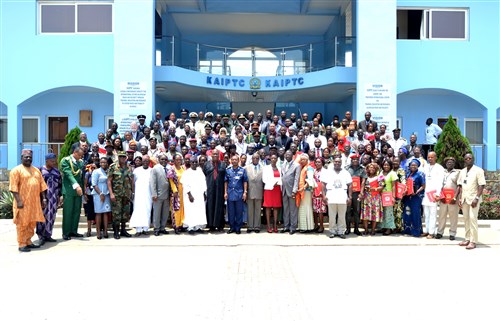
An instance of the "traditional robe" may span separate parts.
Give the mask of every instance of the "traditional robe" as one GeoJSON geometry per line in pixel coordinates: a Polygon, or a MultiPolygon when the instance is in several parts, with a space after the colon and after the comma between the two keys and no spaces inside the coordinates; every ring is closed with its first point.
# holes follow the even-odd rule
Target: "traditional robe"
{"type": "Polygon", "coordinates": [[[184,172],[180,180],[183,188],[184,210],[185,217],[184,220],[184,226],[188,227],[189,230],[195,230],[206,226],[207,222],[204,194],[207,190],[207,187],[205,183],[205,176],[200,168],[195,170],[189,169],[184,172]],[[188,195],[189,191],[195,201],[191,202],[188,195]]]}
{"type": "Polygon", "coordinates": [[[152,205],[152,195],[149,182],[151,174],[151,168],[144,169],[142,166],[135,169],[133,173],[134,177],[135,186],[134,209],[129,225],[136,228],[137,232],[147,231],[149,227],[152,205]]]}
{"type": "Polygon", "coordinates": [[[207,193],[207,202],[206,206],[207,222],[207,226],[210,228],[224,228],[224,210],[225,206],[224,193],[224,185],[226,165],[222,162],[218,162],[217,170],[214,166],[212,162],[206,162],[203,171],[206,177],[207,193]]]}

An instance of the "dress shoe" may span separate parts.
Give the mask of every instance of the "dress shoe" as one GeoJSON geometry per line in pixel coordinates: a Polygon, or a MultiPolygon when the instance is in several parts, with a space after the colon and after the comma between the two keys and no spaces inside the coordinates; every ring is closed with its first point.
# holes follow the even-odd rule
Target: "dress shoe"
{"type": "Polygon", "coordinates": [[[155,231],[154,234],[156,236],[160,236],[160,231],[155,231]]]}
{"type": "Polygon", "coordinates": [[[101,234],[100,236],[99,234],[97,237],[98,240],[101,240],[102,238],[101,234]]]}
{"type": "Polygon", "coordinates": [[[83,237],[84,235],[83,234],[75,233],[70,233],[69,236],[72,237],[83,237]]]}
{"type": "Polygon", "coordinates": [[[325,233],[324,232],[324,228],[322,227],[320,227],[317,232],[319,234],[325,233]]]}
{"type": "Polygon", "coordinates": [[[227,234],[231,234],[235,232],[233,229],[229,229],[227,233],[227,234]]]}
{"type": "Polygon", "coordinates": [[[449,240],[454,241],[455,240],[455,236],[451,235],[449,236],[449,240]]]}
{"type": "Polygon", "coordinates": [[[249,234],[253,232],[253,230],[249,228],[247,228],[247,233],[249,234]]]}
{"type": "Polygon", "coordinates": [[[32,250],[27,246],[22,247],[18,248],[19,251],[22,252],[29,252],[32,250]]]}
{"type": "Polygon", "coordinates": [[[466,247],[467,250],[475,249],[476,248],[476,244],[474,242],[470,242],[466,247]]]}
{"type": "Polygon", "coordinates": [[[85,237],[90,237],[91,235],[91,231],[87,231],[85,235],[87,236],[85,237]]]}
{"type": "Polygon", "coordinates": [[[439,234],[436,234],[435,238],[437,239],[441,239],[443,235],[438,233],[439,234]]]}
{"type": "Polygon", "coordinates": [[[118,231],[115,231],[114,234],[114,238],[118,240],[119,238],[120,240],[120,235],[118,231]]]}
{"type": "Polygon", "coordinates": [[[41,239],[40,239],[38,244],[41,246],[43,246],[46,242],[44,238],[43,238],[41,239]]]}
{"type": "Polygon", "coordinates": [[[288,229],[283,229],[279,232],[282,233],[290,232],[290,230],[288,229]]]}
{"type": "Polygon", "coordinates": [[[176,235],[180,235],[181,233],[180,234],[180,229],[179,228],[175,228],[174,231],[174,232],[176,235]]]}
{"type": "Polygon", "coordinates": [[[297,232],[294,230],[290,230],[289,233],[291,235],[295,234],[297,232]]]}
{"type": "Polygon", "coordinates": [[[103,237],[104,237],[106,240],[109,236],[107,232],[105,232],[103,237]]]}
{"type": "Polygon", "coordinates": [[[358,235],[356,236],[361,236],[361,232],[360,231],[356,229],[355,231],[354,229],[354,234],[358,235]]]}
{"type": "Polygon", "coordinates": [[[196,230],[196,233],[203,234],[206,232],[202,229],[200,228],[196,230]]]}
{"type": "Polygon", "coordinates": [[[346,239],[346,235],[345,234],[341,234],[338,236],[342,239],[346,239]]]}
{"type": "Polygon", "coordinates": [[[461,242],[460,241],[459,246],[468,246],[470,242],[471,241],[465,240],[461,242]]]}
{"type": "Polygon", "coordinates": [[[195,231],[193,230],[188,230],[188,234],[191,235],[195,235],[195,231]]]}
{"type": "Polygon", "coordinates": [[[350,233],[350,229],[349,229],[345,231],[345,235],[349,235],[350,233]]]}
{"type": "Polygon", "coordinates": [[[149,232],[147,231],[142,231],[142,233],[140,234],[147,236],[149,235],[149,232]]]}
{"type": "Polygon", "coordinates": [[[67,235],[63,235],[63,240],[71,240],[71,237],[67,235]]]}
{"type": "Polygon", "coordinates": [[[142,232],[138,232],[134,234],[134,237],[140,237],[142,234],[142,232]]]}
{"type": "Polygon", "coordinates": [[[123,229],[120,233],[120,236],[129,237],[133,236],[127,232],[127,231],[123,229]]]}
{"type": "Polygon", "coordinates": [[[334,238],[335,236],[335,234],[334,233],[330,233],[329,236],[329,238],[334,238]]]}
{"type": "Polygon", "coordinates": [[[49,242],[54,243],[58,241],[56,240],[51,237],[46,237],[45,239],[44,237],[44,242],[49,242]]]}
{"type": "Polygon", "coordinates": [[[31,249],[40,248],[40,245],[37,245],[32,243],[32,244],[27,245],[27,247],[31,249]]]}
{"type": "Polygon", "coordinates": [[[242,233],[240,232],[242,231],[238,230],[234,232],[238,235],[242,233]]]}
{"type": "Polygon", "coordinates": [[[162,234],[167,235],[170,233],[164,229],[162,230],[160,230],[159,233],[162,234]]]}
{"type": "Polygon", "coordinates": [[[254,232],[256,233],[260,233],[260,229],[255,229],[254,232]]]}

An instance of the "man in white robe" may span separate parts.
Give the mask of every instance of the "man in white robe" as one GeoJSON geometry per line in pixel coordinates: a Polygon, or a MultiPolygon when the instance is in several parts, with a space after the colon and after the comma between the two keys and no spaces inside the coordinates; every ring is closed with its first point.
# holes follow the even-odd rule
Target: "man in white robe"
{"type": "Polygon", "coordinates": [[[184,227],[187,227],[189,233],[193,234],[197,232],[203,233],[202,229],[207,225],[206,211],[205,204],[207,187],[206,185],[205,176],[202,170],[198,168],[198,161],[196,156],[191,159],[191,167],[184,172],[180,181],[183,186],[184,200],[184,212],[185,216],[184,221],[184,227]]]}
{"type": "Polygon", "coordinates": [[[136,232],[135,236],[137,237],[143,234],[146,235],[149,228],[152,206],[152,195],[149,182],[151,174],[151,168],[149,167],[150,161],[150,156],[144,155],[142,159],[142,166],[135,169],[133,173],[134,177],[135,190],[134,201],[134,210],[129,225],[135,228],[136,232]]]}

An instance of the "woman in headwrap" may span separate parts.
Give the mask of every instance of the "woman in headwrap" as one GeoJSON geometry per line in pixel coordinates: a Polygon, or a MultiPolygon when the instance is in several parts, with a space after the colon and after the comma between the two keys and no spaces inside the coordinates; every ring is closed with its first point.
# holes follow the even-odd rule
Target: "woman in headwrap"
{"type": "Polygon", "coordinates": [[[314,179],[314,168],[309,165],[309,155],[301,153],[299,163],[301,167],[298,190],[296,196],[296,204],[298,208],[298,230],[303,233],[313,231],[315,226],[314,221],[312,202],[312,192],[316,185],[314,179]]]}
{"type": "Polygon", "coordinates": [[[407,234],[416,237],[420,237],[422,233],[421,210],[421,206],[425,188],[425,177],[423,173],[419,171],[420,161],[416,159],[410,160],[409,169],[406,176],[407,184],[413,184],[413,193],[406,195],[403,199],[403,234],[407,234]]]}

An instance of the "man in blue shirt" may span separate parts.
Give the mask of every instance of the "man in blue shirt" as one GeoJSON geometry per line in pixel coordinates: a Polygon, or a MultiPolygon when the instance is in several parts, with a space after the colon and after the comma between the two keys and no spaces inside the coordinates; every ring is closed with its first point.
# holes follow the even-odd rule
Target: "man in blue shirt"
{"type": "Polygon", "coordinates": [[[224,196],[227,202],[227,208],[230,230],[226,233],[229,234],[234,233],[239,234],[243,223],[243,204],[246,200],[247,195],[248,179],[247,174],[245,169],[239,166],[239,158],[236,154],[231,157],[231,166],[226,169],[225,180],[225,192],[224,196]]]}

